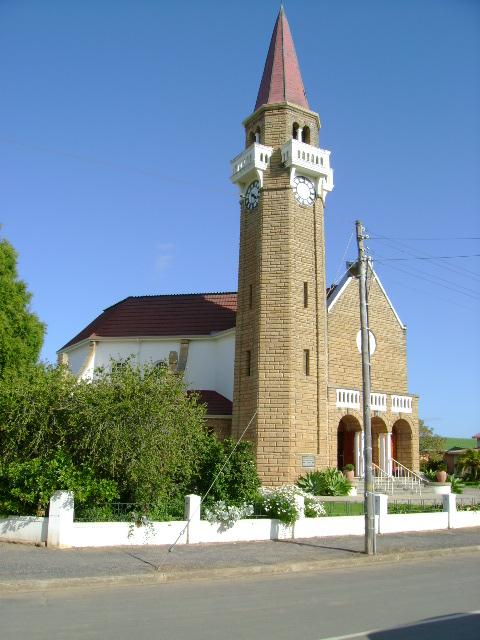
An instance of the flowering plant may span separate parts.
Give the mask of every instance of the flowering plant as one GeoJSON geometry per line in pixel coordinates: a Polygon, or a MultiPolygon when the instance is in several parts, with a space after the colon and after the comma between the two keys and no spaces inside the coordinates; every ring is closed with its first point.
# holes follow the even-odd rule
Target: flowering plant
{"type": "Polygon", "coordinates": [[[239,520],[253,515],[254,510],[252,505],[249,505],[245,503],[239,506],[229,506],[222,500],[216,502],[210,507],[206,507],[204,514],[207,521],[211,523],[218,523],[221,529],[225,530],[230,528],[239,520]]]}
{"type": "Polygon", "coordinates": [[[305,500],[305,517],[318,517],[326,515],[326,511],[323,503],[320,497],[309,494],[305,492],[304,496],[305,500]]]}
{"type": "Polygon", "coordinates": [[[299,510],[295,498],[297,496],[302,496],[305,500],[305,515],[308,517],[317,517],[326,514],[323,504],[317,497],[312,495],[293,485],[287,485],[277,488],[268,488],[264,487],[259,490],[262,498],[262,503],[263,509],[270,517],[275,518],[287,525],[293,525],[300,516],[299,510]]]}

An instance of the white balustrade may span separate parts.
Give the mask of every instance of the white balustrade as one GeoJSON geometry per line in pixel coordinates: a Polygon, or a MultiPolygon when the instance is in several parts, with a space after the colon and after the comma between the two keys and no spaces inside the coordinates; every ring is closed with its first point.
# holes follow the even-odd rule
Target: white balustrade
{"type": "Polygon", "coordinates": [[[412,398],[408,396],[391,395],[391,409],[392,413],[412,413],[412,398]]]}
{"type": "Polygon", "coordinates": [[[336,406],[340,408],[347,408],[360,409],[360,392],[356,390],[344,389],[336,389],[336,406]]]}
{"type": "Polygon", "coordinates": [[[379,393],[371,393],[370,399],[371,405],[371,409],[378,411],[387,411],[387,395],[379,393]]]}
{"type": "Polygon", "coordinates": [[[235,183],[243,182],[250,178],[254,178],[257,171],[263,172],[267,168],[269,160],[273,151],[272,148],[258,143],[254,143],[238,155],[231,161],[231,180],[235,183]]]}
{"type": "Polygon", "coordinates": [[[292,138],[282,146],[281,150],[282,162],[284,166],[299,169],[302,174],[306,174],[318,179],[323,177],[323,190],[328,192],[333,189],[333,173],[330,167],[330,151],[326,150],[304,143],[292,138]]]}

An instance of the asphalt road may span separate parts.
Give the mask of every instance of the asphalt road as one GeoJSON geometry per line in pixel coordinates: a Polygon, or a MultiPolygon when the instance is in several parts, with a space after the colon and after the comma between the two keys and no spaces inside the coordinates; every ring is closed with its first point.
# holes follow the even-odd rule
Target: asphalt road
{"type": "Polygon", "coordinates": [[[373,640],[408,640],[412,638],[443,640],[477,640],[480,636],[480,553],[442,558],[332,570],[315,573],[238,579],[234,581],[179,583],[122,587],[75,588],[3,595],[0,604],[0,636],[2,640],[77,639],[148,639],[201,640],[232,639],[318,640],[329,638],[369,638],[373,640]]]}

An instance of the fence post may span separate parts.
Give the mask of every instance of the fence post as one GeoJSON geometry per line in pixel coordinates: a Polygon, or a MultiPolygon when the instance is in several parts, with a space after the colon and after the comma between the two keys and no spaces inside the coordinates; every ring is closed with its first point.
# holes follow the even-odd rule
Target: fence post
{"type": "Polygon", "coordinates": [[[377,523],[377,533],[382,533],[382,519],[387,517],[388,511],[388,495],[384,494],[374,494],[375,510],[375,515],[377,523]]]}
{"type": "Polygon", "coordinates": [[[454,522],[456,511],[456,494],[451,493],[449,494],[445,494],[442,496],[443,502],[443,511],[448,513],[448,528],[454,528],[454,522]]]}
{"type": "Polygon", "coordinates": [[[197,532],[201,514],[201,497],[194,494],[185,495],[185,508],[184,517],[187,522],[187,538],[186,542],[189,543],[195,542],[195,533],[197,532]]]}
{"type": "Polygon", "coordinates": [[[47,546],[58,547],[71,547],[71,534],[74,517],[74,493],[67,491],[55,491],[50,499],[49,510],[47,540],[47,546]]]}

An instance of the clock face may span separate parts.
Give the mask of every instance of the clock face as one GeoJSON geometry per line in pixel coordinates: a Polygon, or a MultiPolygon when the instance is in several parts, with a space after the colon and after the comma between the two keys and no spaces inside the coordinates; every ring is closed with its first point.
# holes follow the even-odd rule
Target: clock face
{"type": "Polygon", "coordinates": [[[245,194],[245,206],[250,210],[254,209],[257,205],[259,200],[260,192],[260,185],[258,179],[249,185],[245,194]]]}
{"type": "Polygon", "coordinates": [[[302,205],[311,206],[313,205],[316,195],[314,186],[312,182],[307,178],[303,176],[296,176],[294,179],[294,192],[296,200],[302,205]]]}

